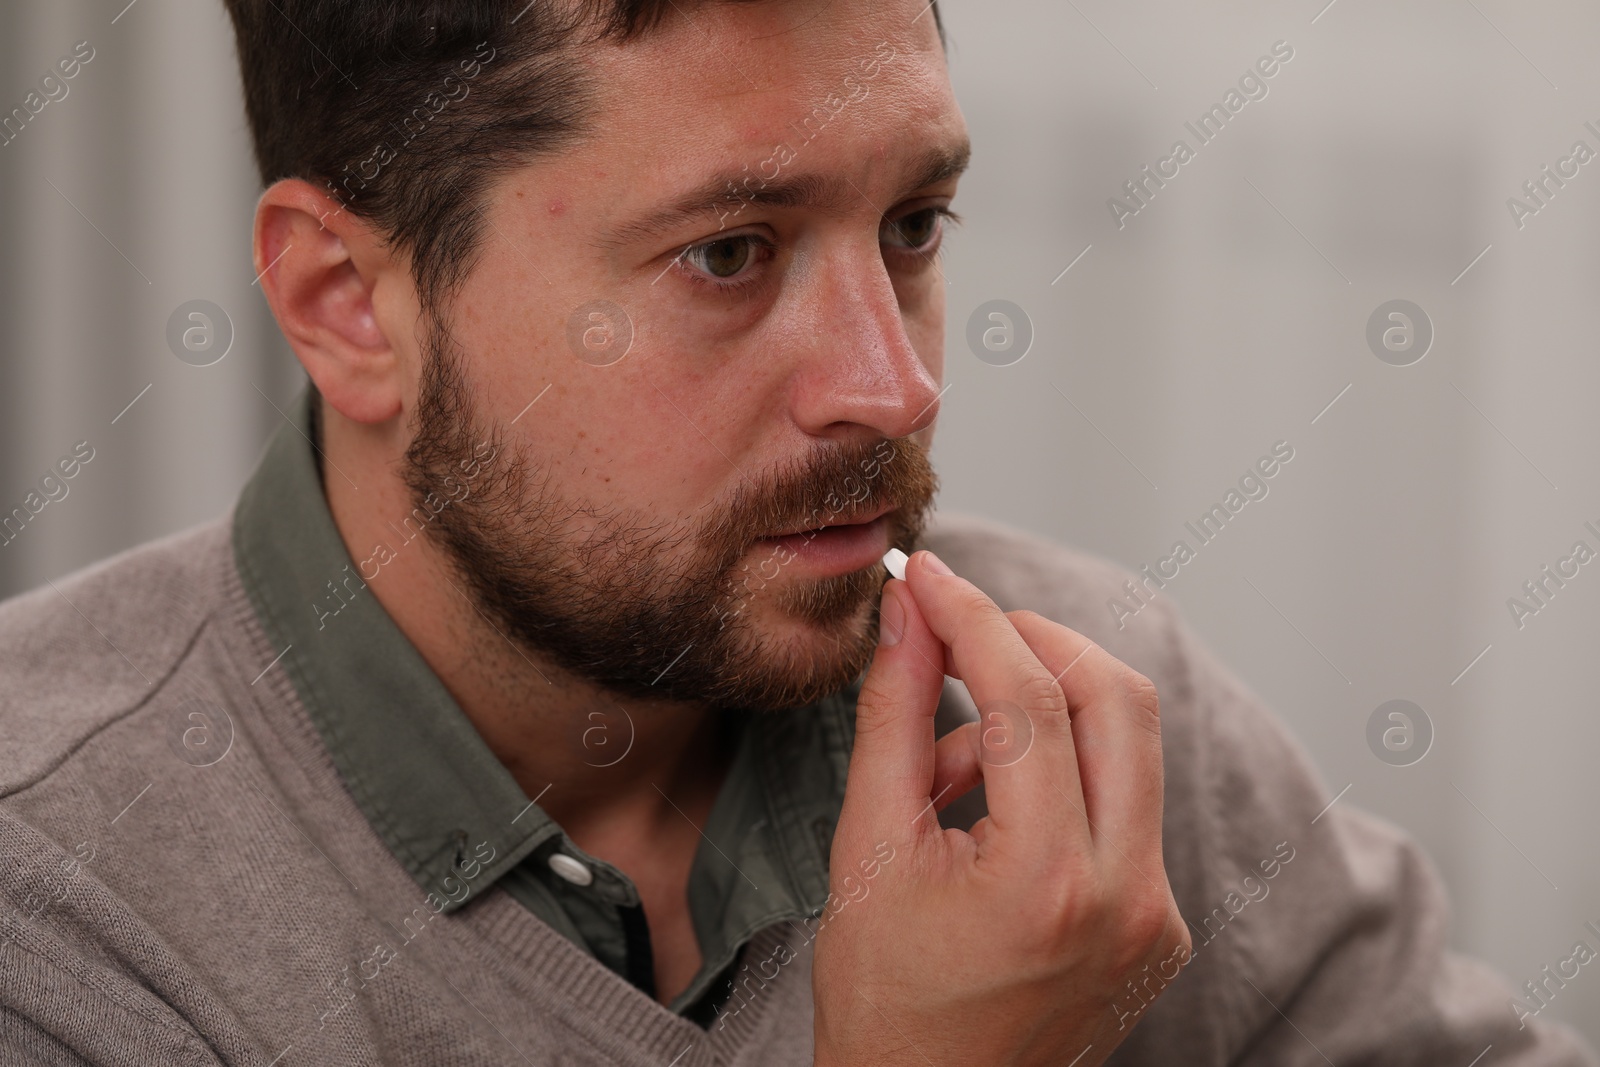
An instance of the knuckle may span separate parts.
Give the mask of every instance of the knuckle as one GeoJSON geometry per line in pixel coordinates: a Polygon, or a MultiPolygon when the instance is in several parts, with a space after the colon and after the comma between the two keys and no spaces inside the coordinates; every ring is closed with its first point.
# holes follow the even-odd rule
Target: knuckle
{"type": "Polygon", "coordinates": [[[895,718],[895,711],[899,705],[901,698],[884,679],[869,671],[860,688],[856,705],[855,734],[858,743],[865,740],[870,742],[877,734],[888,728],[895,718]]]}
{"type": "Polygon", "coordinates": [[[1147,890],[1143,893],[1134,895],[1124,921],[1130,942],[1141,951],[1148,952],[1157,948],[1167,936],[1172,923],[1170,903],[1166,895],[1147,890]]]}
{"type": "Polygon", "coordinates": [[[1117,879],[1107,879],[1102,872],[1084,870],[1075,875],[1055,876],[1027,908],[1037,918],[1027,945],[1018,947],[1022,951],[1039,953],[1041,960],[1058,959],[1062,953],[1082,952],[1086,940],[1099,943],[1097,954],[1109,973],[1119,981],[1155,960],[1178,956],[1187,960],[1192,944],[1188,929],[1169,893],[1143,886],[1137,890],[1117,879]]]}
{"type": "Polygon", "coordinates": [[[1175,933],[1163,947],[1169,957],[1176,956],[1186,961],[1193,953],[1193,937],[1187,925],[1182,919],[1174,905],[1173,912],[1175,919],[1173,926],[1175,933]]]}
{"type": "Polygon", "coordinates": [[[858,692],[857,699],[858,714],[863,711],[892,705],[895,698],[893,690],[880,671],[869,670],[863,680],[858,692]]]}
{"type": "Polygon", "coordinates": [[[1044,667],[1035,665],[1021,670],[1014,687],[1015,700],[1034,736],[1058,742],[1071,735],[1072,726],[1067,700],[1061,686],[1044,667]]]}
{"type": "Polygon", "coordinates": [[[1121,934],[1113,960],[1113,968],[1120,972],[1129,972],[1140,969],[1153,957],[1167,955],[1180,940],[1188,937],[1186,926],[1178,915],[1168,895],[1147,889],[1131,893],[1119,909],[1114,921],[1121,934]]]}
{"type": "Polygon", "coordinates": [[[1021,667],[1015,683],[1015,691],[1018,705],[1031,715],[1037,714],[1047,717],[1060,713],[1064,714],[1067,709],[1067,702],[1063,689],[1046,667],[1035,662],[1021,667]]]}
{"type": "Polygon", "coordinates": [[[1147,713],[1151,719],[1159,719],[1159,695],[1154,682],[1144,675],[1129,667],[1119,673],[1118,684],[1125,702],[1134,707],[1147,713]]]}

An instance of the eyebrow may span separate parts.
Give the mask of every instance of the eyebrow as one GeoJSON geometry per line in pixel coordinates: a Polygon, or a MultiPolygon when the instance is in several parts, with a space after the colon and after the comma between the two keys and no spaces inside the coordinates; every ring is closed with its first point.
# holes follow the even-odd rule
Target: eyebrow
{"type": "MultiPolygon", "coordinates": [[[[601,241],[605,247],[616,248],[658,235],[687,223],[726,212],[725,222],[751,206],[786,208],[808,207],[837,214],[866,196],[848,178],[809,173],[778,176],[769,181],[747,168],[718,174],[659,209],[614,229],[601,241]]],[[[960,142],[929,148],[915,156],[907,170],[911,174],[900,195],[957,177],[967,168],[971,153],[970,142],[964,138],[960,142]]]]}

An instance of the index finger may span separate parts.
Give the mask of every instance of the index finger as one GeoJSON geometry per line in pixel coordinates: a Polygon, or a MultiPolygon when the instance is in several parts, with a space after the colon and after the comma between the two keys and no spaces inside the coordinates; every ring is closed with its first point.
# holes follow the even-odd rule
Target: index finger
{"type": "Polygon", "coordinates": [[[1015,832],[1035,857],[1056,854],[1059,848],[1084,849],[1091,841],[1068,705],[1062,687],[1005,613],[975,585],[947,571],[931,552],[919,551],[907,562],[906,579],[929,630],[950,649],[951,657],[979,710],[982,770],[993,837],[1003,839],[1015,832]]]}

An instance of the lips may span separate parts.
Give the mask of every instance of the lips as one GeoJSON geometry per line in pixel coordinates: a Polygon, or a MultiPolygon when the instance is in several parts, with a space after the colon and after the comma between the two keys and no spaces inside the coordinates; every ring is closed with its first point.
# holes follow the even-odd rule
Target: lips
{"type": "Polygon", "coordinates": [[[867,512],[842,514],[826,525],[760,539],[756,543],[761,560],[756,572],[765,582],[775,579],[779,570],[790,576],[784,581],[830,579],[877,566],[883,554],[890,546],[891,522],[889,514],[891,507],[867,512]]]}
{"type": "Polygon", "coordinates": [[[884,505],[874,510],[843,513],[838,517],[820,526],[792,528],[779,533],[767,534],[762,540],[772,540],[844,526],[863,525],[873,522],[895,509],[893,503],[884,505]]]}

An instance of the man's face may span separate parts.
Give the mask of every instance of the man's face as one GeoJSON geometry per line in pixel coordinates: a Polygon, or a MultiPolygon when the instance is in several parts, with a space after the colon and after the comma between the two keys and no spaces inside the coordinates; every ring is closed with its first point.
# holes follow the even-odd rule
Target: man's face
{"type": "Polygon", "coordinates": [[[765,709],[802,704],[842,687],[865,667],[875,636],[881,554],[892,544],[908,550],[925,522],[936,484],[926,454],[939,397],[945,282],[936,261],[943,220],[967,142],[926,1],[837,0],[831,3],[706,4],[689,9],[638,41],[592,47],[581,56],[600,92],[592,133],[568,151],[513,172],[488,199],[483,253],[461,295],[416,351],[418,431],[406,464],[412,491],[447,496],[443,481],[487,437],[501,449],[466,499],[442,510],[436,522],[455,563],[496,625],[575,672],[623,693],[765,709]]]}

